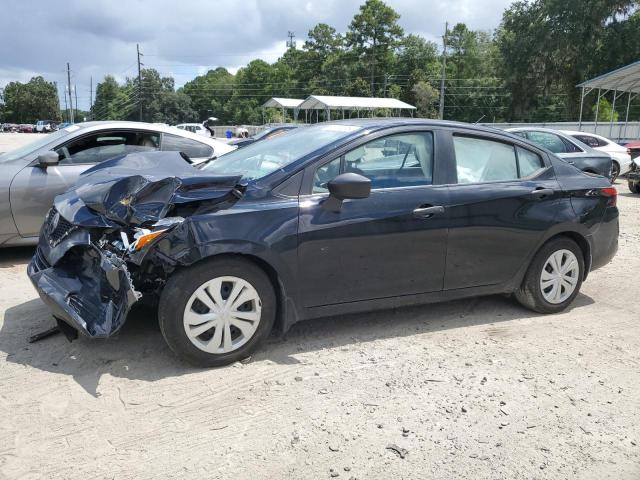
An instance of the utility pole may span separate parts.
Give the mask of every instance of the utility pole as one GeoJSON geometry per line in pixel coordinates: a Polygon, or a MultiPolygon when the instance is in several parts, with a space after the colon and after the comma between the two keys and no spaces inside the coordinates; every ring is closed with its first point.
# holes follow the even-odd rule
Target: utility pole
{"type": "Polygon", "coordinates": [[[445,88],[446,66],[447,44],[448,22],[445,22],[445,32],[443,36],[443,49],[442,70],[441,83],[440,94],[439,117],[441,120],[444,119],[444,98],[445,88]]]}
{"type": "Polygon", "coordinates": [[[74,83],[74,88],[75,104],[75,108],[74,119],[76,118],[78,110],[77,92],[77,88],[75,84],[74,83]]]}
{"type": "Polygon", "coordinates": [[[74,123],[73,106],[73,104],[71,94],[70,73],[70,65],[67,61],[67,81],[68,79],[67,88],[69,94],[70,122],[70,123],[74,123]]]}
{"type": "Polygon", "coordinates": [[[90,98],[89,107],[89,111],[92,117],[91,110],[92,110],[93,96],[92,77],[91,75],[90,80],[90,98]]]}
{"type": "Polygon", "coordinates": [[[71,122],[70,121],[69,110],[68,111],[67,98],[66,87],[63,87],[64,96],[65,112],[67,116],[67,121],[71,122]]]}
{"type": "Polygon", "coordinates": [[[139,44],[136,44],[137,50],[138,77],[138,90],[137,95],[138,93],[139,113],[139,121],[142,121],[143,117],[143,106],[142,87],[141,68],[142,64],[139,58],[144,55],[140,53],[139,44]]]}
{"type": "Polygon", "coordinates": [[[375,81],[376,59],[376,40],[374,36],[372,46],[371,70],[371,85],[370,89],[371,89],[370,95],[371,97],[375,97],[375,81]]]}
{"type": "Polygon", "coordinates": [[[288,49],[295,49],[296,47],[296,43],[294,39],[295,37],[295,32],[289,30],[287,35],[289,39],[286,43],[287,50],[288,49]]]}

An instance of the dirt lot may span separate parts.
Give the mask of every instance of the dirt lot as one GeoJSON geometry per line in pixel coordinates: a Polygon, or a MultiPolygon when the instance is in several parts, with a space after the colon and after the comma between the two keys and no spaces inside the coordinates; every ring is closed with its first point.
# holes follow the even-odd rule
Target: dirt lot
{"type": "MultiPolygon", "coordinates": [[[[0,478],[150,478],[359,478],[517,479],[544,478],[639,479],[640,475],[640,299],[637,288],[640,269],[640,196],[631,196],[625,184],[618,181],[621,230],[619,254],[611,264],[591,274],[570,311],[549,317],[533,314],[500,296],[379,313],[342,317],[297,324],[284,340],[274,340],[248,362],[220,369],[198,370],[179,362],[165,346],[152,313],[140,312],[129,320],[119,337],[108,341],[67,341],[59,335],[30,346],[26,337],[52,326],[51,318],[24,273],[31,249],[0,250],[0,478]]],[[[0,144],[14,140],[0,134],[0,144]]]]}

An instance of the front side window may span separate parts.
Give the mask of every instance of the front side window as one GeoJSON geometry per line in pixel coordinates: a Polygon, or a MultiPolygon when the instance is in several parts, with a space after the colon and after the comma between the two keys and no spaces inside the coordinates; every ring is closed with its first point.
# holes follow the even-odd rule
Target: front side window
{"type": "Polygon", "coordinates": [[[529,177],[544,169],[544,162],[539,155],[526,149],[493,140],[474,137],[454,136],[454,146],[456,159],[458,183],[463,184],[514,180],[529,177]]]}
{"type": "Polygon", "coordinates": [[[95,164],[124,154],[157,150],[159,143],[159,135],[154,132],[126,131],[104,131],[82,137],[60,147],[55,150],[59,156],[61,165],[68,164],[95,164]]]}
{"type": "Polygon", "coordinates": [[[389,136],[366,143],[336,159],[318,168],[314,176],[313,193],[326,192],[326,184],[339,173],[354,172],[371,179],[371,189],[380,189],[410,186],[428,185],[432,184],[433,160],[433,134],[429,132],[417,132],[389,136]]]}
{"type": "Polygon", "coordinates": [[[164,134],[162,144],[162,151],[176,151],[184,153],[190,158],[210,158],[213,154],[213,148],[206,144],[190,139],[170,134],[164,134]]]}

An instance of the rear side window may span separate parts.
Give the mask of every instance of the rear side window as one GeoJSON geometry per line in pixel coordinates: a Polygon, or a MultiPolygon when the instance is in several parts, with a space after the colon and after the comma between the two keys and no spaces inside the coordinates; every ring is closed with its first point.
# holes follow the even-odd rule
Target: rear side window
{"type": "Polygon", "coordinates": [[[208,158],[213,156],[213,148],[203,143],[190,139],[170,134],[164,134],[162,142],[162,151],[176,151],[185,153],[190,158],[208,158]]]}
{"type": "Polygon", "coordinates": [[[454,146],[456,158],[458,183],[463,184],[514,180],[530,176],[544,167],[541,157],[533,152],[509,144],[487,139],[472,137],[454,136],[454,146]]]}
{"type": "Polygon", "coordinates": [[[545,167],[540,155],[520,147],[516,147],[519,174],[519,178],[523,178],[531,176],[545,167]]]}
{"type": "Polygon", "coordinates": [[[607,143],[595,137],[590,136],[586,135],[573,135],[573,137],[585,144],[593,148],[606,146],[608,144],[607,143]]]}

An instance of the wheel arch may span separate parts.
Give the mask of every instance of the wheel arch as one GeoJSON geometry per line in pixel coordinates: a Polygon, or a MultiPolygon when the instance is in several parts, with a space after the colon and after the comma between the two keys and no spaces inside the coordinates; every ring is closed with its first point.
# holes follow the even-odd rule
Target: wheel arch
{"type": "Polygon", "coordinates": [[[567,231],[562,231],[555,234],[546,239],[539,247],[536,252],[540,250],[545,245],[551,241],[563,237],[568,238],[574,241],[578,245],[582,252],[583,256],[584,266],[585,266],[583,279],[585,281],[591,268],[592,260],[592,249],[590,244],[586,237],[580,233],[574,230],[565,230],[567,231]]]}
{"type": "Polygon", "coordinates": [[[298,320],[298,311],[294,303],[283,274],[273,264],[266,259],[252,252],[223,251],[200,257],[192,263],[181,265],[180,269],[190,268],[203,262],[221,258],[234,258],[243,261],[252,263],[259,268],[267,275],[273,286],[276,298],[276,319],[272,330],[284,335],[290,326],[298,320]]]}

